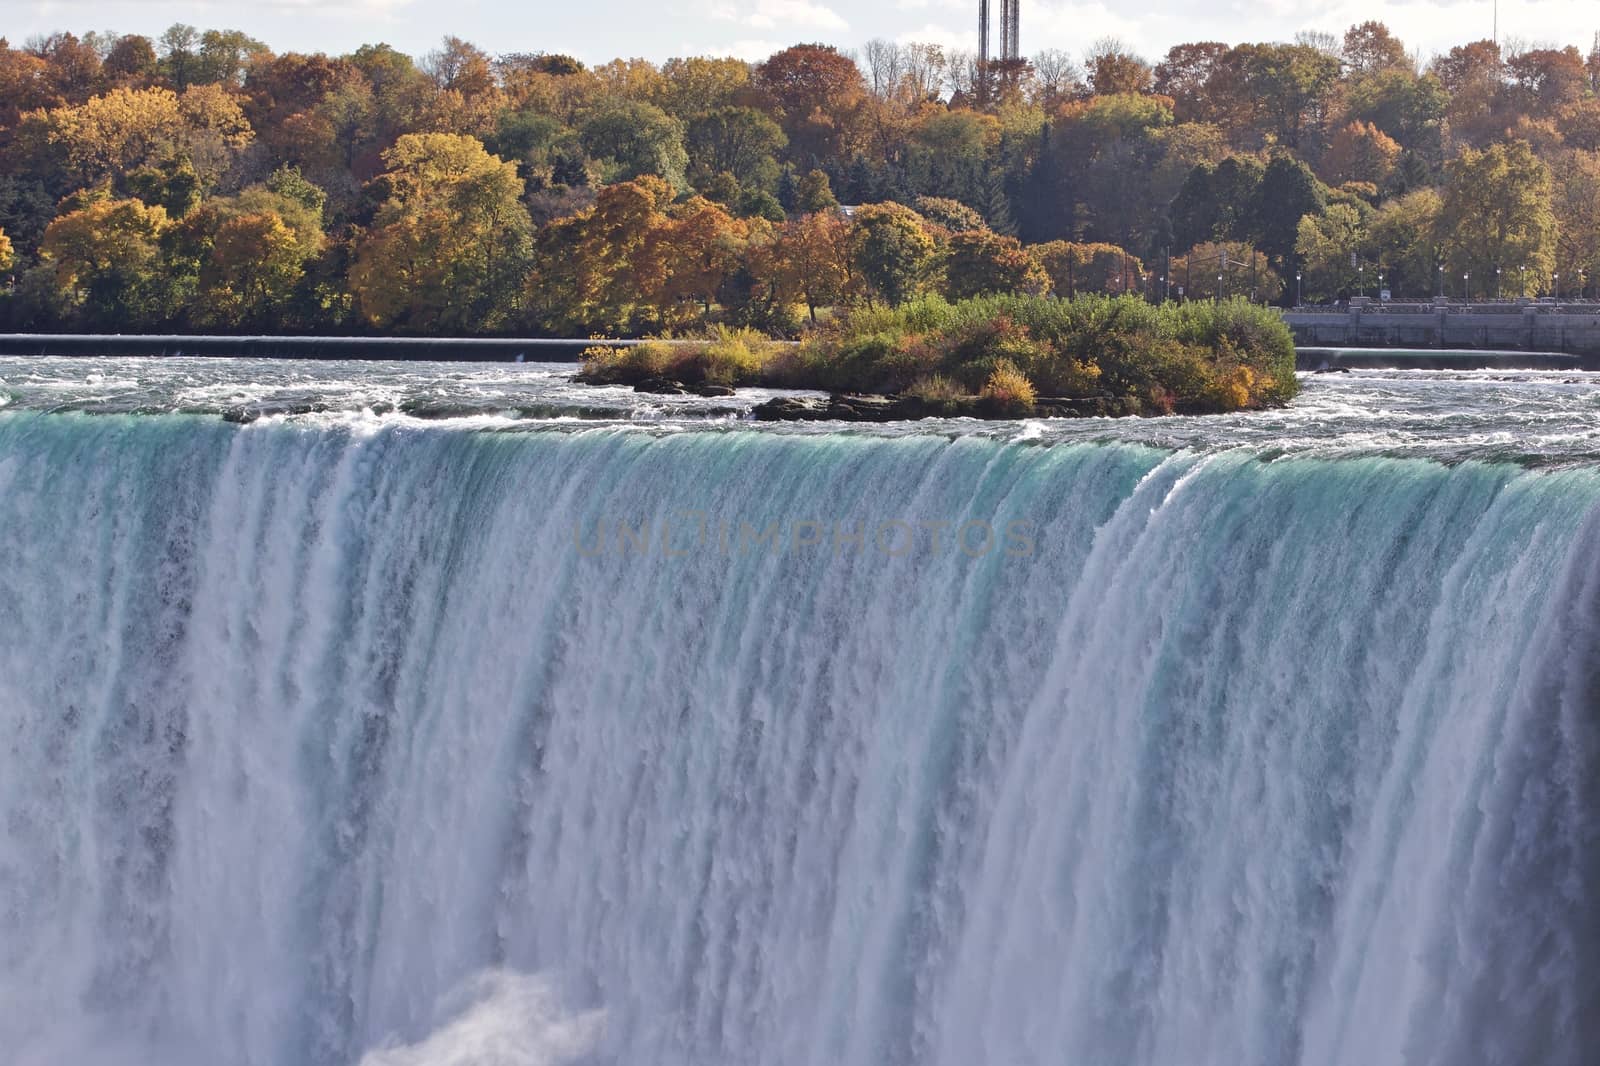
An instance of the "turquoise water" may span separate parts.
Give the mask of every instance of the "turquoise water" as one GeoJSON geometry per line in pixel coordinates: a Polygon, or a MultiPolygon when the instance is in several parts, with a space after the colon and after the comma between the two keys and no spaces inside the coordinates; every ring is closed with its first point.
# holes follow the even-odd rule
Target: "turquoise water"
{"type": "Polygon", "coordinates": [[[1580,375],[1357,375],[1314,380],[1292,410],[1228,419],[759,430],[735,417],[617,393],[614,417],[526,414],[572,389],[554,368],[447,370],[11,362],[0,377],[0,738],[0,1042],[17,1063],[447,1064],[1586,1063],[1600,1034],[1597,639],[1600,466],[1590,456],[1595,385],[1580,375]],[[290,388],[324,409],[233,425],[215,414],[290,388]],[[417,394],[461,413],[444,421],[401,413],[417,394]]]}

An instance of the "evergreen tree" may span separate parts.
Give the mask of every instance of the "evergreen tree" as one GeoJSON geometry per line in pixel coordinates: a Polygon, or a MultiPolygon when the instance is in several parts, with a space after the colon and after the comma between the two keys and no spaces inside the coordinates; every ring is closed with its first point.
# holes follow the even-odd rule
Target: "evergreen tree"
{"type": "Polygon", "coordinates": [[[988,173],[983,189],[984,197],[982,212],[990,228],[994,233],[1004,236],[1015,236],[1017,227],[1006,188],[1004,173],[998,169],[991,169],[988,173]]]}

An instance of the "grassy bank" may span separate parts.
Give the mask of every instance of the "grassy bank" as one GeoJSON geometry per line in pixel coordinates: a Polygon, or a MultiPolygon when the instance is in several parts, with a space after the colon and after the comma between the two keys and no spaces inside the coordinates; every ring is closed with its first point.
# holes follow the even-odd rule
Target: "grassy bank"
{"type": "Polygon", "coordinates": [[[775,344],[757,333],[722,329],[705,338],[672,344],[654,341],[626,351],[591,351],[582,378],[595,383],[646,384],[663,381],[731,386],[760,385],[906,397],[931,414],[979,414],[1002,417],[1061,410],[1063,400],[1082,413],[1113,414],[1218,413],[1276,406],[1297,392],[1292,337],[1277,312],[1242,301],[1153,305],[1131,297],[1080,296],[1071,300],[1026,296],[996,296],[951,303],[939,298],[918,299],[896,309],[859,309],[812,332],[797,346],[775,344]]]}

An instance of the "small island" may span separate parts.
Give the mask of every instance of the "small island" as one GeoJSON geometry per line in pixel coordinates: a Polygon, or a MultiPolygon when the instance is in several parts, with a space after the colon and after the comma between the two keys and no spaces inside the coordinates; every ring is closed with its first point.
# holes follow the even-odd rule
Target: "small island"
{"type": "Polygon", "coordinates": [[[1297,393],[1293,339],[1278,313],[1243,300],[1154,304],[1136,298],[1081,295],[1071,299],[1002,294],[952,302],[936,295],[914,299],[894,308],[858,307],[812,330],[798,343],[777,342],[755,331],[718,326],[699,338],[651,340],[629,348],[591,348],[577,380],[593,385],[629,385],[642,392],[725,395],[742,386],[822,391],[829,397],[776,397],[753,410],[757,420],[893,421],[934,417],[1016,418],[1216,414],[1281,406],[1297,393]]]}

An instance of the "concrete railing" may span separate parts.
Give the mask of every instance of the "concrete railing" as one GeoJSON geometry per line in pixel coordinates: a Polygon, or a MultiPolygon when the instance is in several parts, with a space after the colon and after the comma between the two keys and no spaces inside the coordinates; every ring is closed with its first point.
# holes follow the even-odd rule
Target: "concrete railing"
{"type": "Polygon", "coordinates": [[[1600,365],[1600,303],[1460,303],[1406,304],[1353,301],[1347,306],[1323,308],[1299,307],[1283,314],[1300,347],[1396,347],[1420,349],[1467,349],[1559,352],[1579,355],[1600,365]]]}

